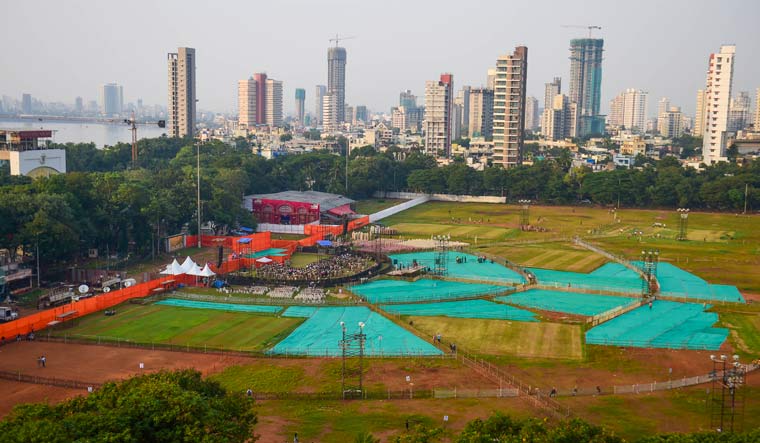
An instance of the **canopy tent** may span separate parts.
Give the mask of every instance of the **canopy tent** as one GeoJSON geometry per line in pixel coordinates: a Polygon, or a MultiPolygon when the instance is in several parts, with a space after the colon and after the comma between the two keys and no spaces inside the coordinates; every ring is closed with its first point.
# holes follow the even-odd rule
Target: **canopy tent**
{"type": "Polygon", "coordinates": [[[176,259],[170,264],[169,265],[168,264],[164,270],[160,272],[160,274],[165,275],[177,275],[184,274],[185,272],[182,268],[182,266],[178,263],[176,259]]]}
{"type": "Polygon", "coordinates": [[[187,272],[188,275],[197,276],[204,276],[202,273],[202,268],[198,265],[194,263],[192,269],[187,272]]]}
{"type": "Polygon", "coordinates": [[[243,226],[242,225],[239,229],[239,230],[244,232],[253,233],[255,230],[252,228],[247,227],[243,226]]]}
{"type": "Polygon", "coordinates": [[[200,276],[206,277],[210,277],[216,275],[211,269],[210,269],[208,264],[206,264],[204,268],[202,270],[201,269],[200,276]]]}
{"type": "Polygon", "coordinates": [[[320,246],[325,247],[329,247],[333,245],[333,242],[329,240],[320,240],[316,243],[320,246]]]}
{"type": "Polygon", "coordinates": [[[188,255],[183,263],[182,262],[181,269],[185,272],[183,273],[188,273],[192,270],[194,266],[198,266],[188,255]]]}
{"type": "Polygon", "coordinates": [[[249,238],[242,238],[238,240],[237,243],[242,244],[249,244],[251,243],[251,239],[249,238]]]}
{"type": "Polygon", "coordinates": [[[262,257],[258,259],[256,259],[257,264],[258,263],[267,264],[273,262],[273,260],[267,257],[262,257]]]}

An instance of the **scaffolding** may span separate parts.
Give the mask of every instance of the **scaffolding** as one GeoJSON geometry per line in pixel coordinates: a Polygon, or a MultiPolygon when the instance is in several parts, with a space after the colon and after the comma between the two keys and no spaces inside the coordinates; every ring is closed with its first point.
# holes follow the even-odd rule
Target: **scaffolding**
{"type": "Polygon", "coordinates": [[[362,321],[358,323],[359,330],[355,333],[348,333],[345,322],[340,322],[342,330],[342,339],[340,343],[342,354],[341,391],[343,399],[362,398],[364,394],[363,385],[363,378],[364,366],[363,364],[366,335],[362,332],[365,325],[362,321]]]}

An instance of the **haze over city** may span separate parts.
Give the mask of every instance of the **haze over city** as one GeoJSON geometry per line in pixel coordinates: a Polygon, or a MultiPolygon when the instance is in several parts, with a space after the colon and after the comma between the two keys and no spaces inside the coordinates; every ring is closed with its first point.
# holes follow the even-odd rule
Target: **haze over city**
{"type": "Polygon", "coordinates": [[[667,97],[687,113],[694,114],[696,89],[704,87],[708,56],[723,44],[736,44],[737,54],[734,72],[734,91],[755,91],[760,73],[760,41],[754,21],[760,14],[760,3],[752,1],[709,2],[705,1],[575,2],[495,2],[473,1],[404,2],[395,0],[379,4],[333,1],[230,2],[208,4],[200,1],[115,3],[92,1],[75,2],[32,1],[7,3],[1,8],[8,19],[0,31],[3,42],[23,37],[19,44],[6,46],[4,68],[0,73],[0,93],[15,96],[30,92],[37,100],[71,102],[78,96],[94,100],[102,83],[116,82],[124,86],[124,101],[167,105],[166,54],[181,46],[196,47],[198,109],[236,113],[237,81],[261,71],[283,82],[285,113],[292,113],[294,88],[306,88],[306,109],[314,109],[313,85],[326,84],[326,53],[333,35],[356,36],[340,43],[347,50],[346,97],[348,103],[365,105],[374,112],[386,112],[397,103],[399,91],[407,89],[422,97],[426,80],[437,79],[441,72],[453,72],[455,85],[485,86],[487,69],[494,66],[497,56],[511,52],[516,45],[526,45],[530,51],[527,94],[542,99],[545,83],[557,76],[568,79],[570,38],[588,37],[588,30],[561,25],[598,25],[592,36],[605,39],[602,90],[602,113],[609,112],[609,101],[623,89],[636,88],[649,92],[648,115],[655,116],[659,97],[667,97]]]}

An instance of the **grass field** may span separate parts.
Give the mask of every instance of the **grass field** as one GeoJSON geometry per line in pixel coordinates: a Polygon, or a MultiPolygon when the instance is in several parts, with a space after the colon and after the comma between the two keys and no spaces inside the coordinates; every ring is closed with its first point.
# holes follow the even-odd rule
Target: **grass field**
{"type": "Polygon", "coordinates": [[[365,200],[357,201],[355,205],[357,213],[369,215],[391,207],[407,201],[408,200],[394,199],[369,199],[365,200]]]}
{"type": "Polygon", "coordinates": [[[470,352],[482,354],[577,360],[582,358],[581,327],[576,325],[543,322],[537,323],[515,322],[499,320],[465,319],[438,317],[413,317],[414,327],[430,337],[437,333],[441,333],[445,342],[453,342],[470,352]]]}
{"type": "Polygon", "coordinates": [[[584,248],[577,247],[569,243],[553,242],[549,243],[540,243],[521,245],[504,245],[483,247],[475,250],[507,258],[521,266],[542,268],[585,273],[591,272],[606,262],[605,258],[584,248]]]}
{"type": "Polygon", "coordinates": [[[161,343],[202,347],[204,346],[236,350],[261,351],[271,347],[297,327],[301,323],[302,319],[209,310],[151,305],[145,306],[141,305],[123,304],[116,307],[117,314],[113,316],[105,316],[101,313],[95,313],[78,320],[74,327],[57,331],[54,335],[78,335],[129,340],[140,343],[161,343]]]}

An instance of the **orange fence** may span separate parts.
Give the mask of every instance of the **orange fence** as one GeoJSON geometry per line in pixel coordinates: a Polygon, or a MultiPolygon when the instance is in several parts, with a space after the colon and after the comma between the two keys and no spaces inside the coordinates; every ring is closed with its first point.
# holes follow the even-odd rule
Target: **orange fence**
{"type": "Polygon", "coordinates": [[[169,276],[156,279],[130,287],[74,302],[46,310],[0,325],[0,333],[6,340],[14,338],[18,335],[25,335],[33,331],[38,331],[47,327],[50,322],[62,320],[58,316],[68,313],[73,313],[65,318],[66,321],[115,306],[130,299],[145,297],[153,293],[155,289],[163,287],[163,283],[171,281],[178,283],[190,283],[194,277],[183,275],[178,276],[169,276]]]}
{"type": "Polygon", "coordinates": [[[357,219],[355,219],[350,222],[349,221],[348,230],[349,232],[358,229],[367,225],[370,223],[369,218],[369,216],[365,216],[357,219]]]}

